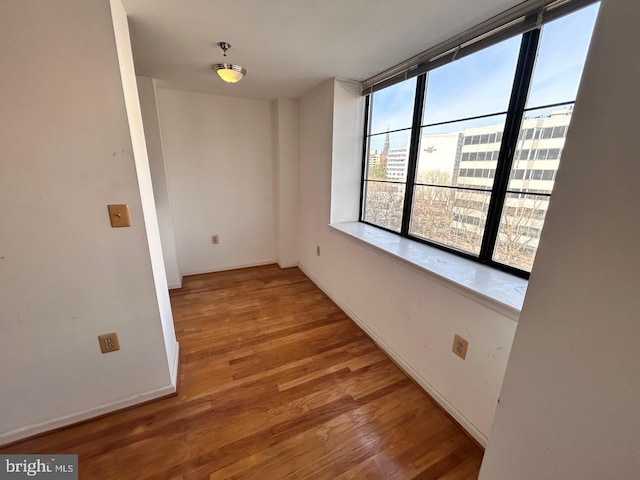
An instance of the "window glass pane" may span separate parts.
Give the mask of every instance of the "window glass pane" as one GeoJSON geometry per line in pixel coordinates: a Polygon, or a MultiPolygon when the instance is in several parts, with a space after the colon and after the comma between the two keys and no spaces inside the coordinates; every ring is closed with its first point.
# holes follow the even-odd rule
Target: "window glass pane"
{"type": "Polygon", "coordinates": [[[475,255],[479,255],[491,192],[463,190],[453,188],[417,186],[415,188],[410,230],[411,234],[431,241],[452,247],[475,255]]]}
{"type": "Polygon", "coordinates": [[[570,123],[572,114],[572,105],[550,109],[543,109],[526,112],[521,125],[520,135],[516,147],[516,153],[508,186],[508,190],[512,192],[521,192],[534,191],[538,193],[552,193],[555,179],[555,172],[558,168],[560,161],[560,154],[565,142],[565,137],[543,136],[538,139],[528,137],[522,133],[531,129],[543,131],[566,131],[570,123]],[[529,149],[534,149],[528,161],[526,160],[529,149]],[[550,170],[552,172],[546,174],[533,172],[550,170]],[[514,171],[523,170],[524,174],[516,175],[514,171]]]}
{"type": "Polygon", "coordinates": [[[374,93],[371,97],[372,104],[371,123],[370,134],[374,134],[378,133],[406,128],[410,128],[412,124],[416,85],[416,78],[412,78],[374,93]]]}
{"type": "Polygon", "coordinates": [[[575,100],[599,6],[599,4],[594,4],[576,12],[544,25],[542,31],[540,43],[526,108],[536,107],[575,100]]]}
{"type": "Polygon", "coordinates": [[[365,183],[366,189],[364,212],[364,220],[377,225],[399,232],[401,228],[402,214],[405,192],[405,185],[391,183],[370,181],[365,183]]]}
{"type": "Polygon", "coordinates": [[[474,120],[450,123],[432,127],[422,127],[421,132],[416,181],[420,184],[454,186],[458,185],[471,186],[484,189],[490,189],[493,185],[493,176],[489,170],[495,170],[497,162],[497,152],[501,146],[497,139],[497,133],[502,134],[505,122],[505,115],[498,115],[474,120]],[[468,138],[477,139],[487,138],[485,142],[468,142],[468,138]],[[488,142],[493,139],[493,143],[488,142]],[[474,171],[479,168],[479,172],[474,171]]]}
{"type": "MultiPolygon", "coordinates": [[[[421,126],[412,132],[416,77],[372,94],[370,123],[366,143],[367,158],[364,191],[363,220],[400,233],[405,197],[405,183],[416,176],[408,234],[473,255],[479,255],[500,152],[506,117],[522,37],[515,37],[429,72],[426,79],[424,112],[421,126]],[[418,143],[414,171],[408,172],[411,134],[418,143]]],[[[596,4],[544,25],[542,31],[524,114],[513,154],[512,164],[503,210],[498,224],[492,224],[498,231],[491,258],[481,258],[483,262],[492,260],[525,271],[531,270],[562,154],[578,87],[598,10],[596,4]]]]}
{"type": "Polygon", "coordinates": [[[534,262],[539,240],[549,203],[549,197],[530,194],[518,194],[510,193],[506,197],[499,228],[498,236],[492,260],[526,271],[530,271],[534,262]]]}
{"type": "Polygon", "coordinates": [[[423,118],[423,125],[451,121],[488,114],[501,113],[507,110],[512,87],[521,40],[521,36],[517,36],[429,72],[427,77],[426,100],[423,118]]]}
{"type": "Polygon", "coordinates": [[[376,135],[369,137],[369,157],[367,178],[373,180],[383,180],[404,182],[407,176],[410,136],[410,130],[376,135]]]}
{"type": "Polygon", "coordinates": [[[523,169],[517,169],[512,171],[511,178],[516,179],[522,179],[524,178],[525,170],[523,169]]]}
{"type": "Polygon", "coordinates": [[[566,134],[566,127],[562,126],[564,127],[555,127],[553,131],[553,138],[561,138],[565,136],[566,134]]]}

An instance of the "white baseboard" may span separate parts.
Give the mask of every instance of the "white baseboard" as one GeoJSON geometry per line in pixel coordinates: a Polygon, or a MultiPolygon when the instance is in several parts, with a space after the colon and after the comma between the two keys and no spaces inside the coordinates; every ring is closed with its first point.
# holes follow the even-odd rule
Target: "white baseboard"
{"type": "Polygon", "coordinates": [[[299,266],[299,263],[297,262],[282,262],[278,260],[277,262],[278,266],[282,269],[297,267],[299,266]]]}
{"type": "Polygon", "coordinates": [[[487,445],[488,438],[439,392],[392,348],[379,336],[360,318],[343,303],[336,295],[320,282],[300,263],[299,267],[305,275],[335,303],[363,330],[408,374],[447,412],[477,441],[483,446],[487,445]]]}
{"type": "Polygon", "coordinates": [[[253,263],[237,265],[227,266],[219,268],[214,268],[202,270],[192,271],[184,273],[183,276],[197,275],[202,274],[213,273],[232,270],[254,267],[268,265],[276,264],[277,262],[275,259],[266,261],[253,263]]]}
{"type": "Polygon", "coordinates": [[[179,277],[177,281],[173,283],[168,283],[168,288],[169,290],[178,289],[182,288],[182,284],[183,276],[180,272],[179,275],[178,273],[179,277]]]}
{"type": "MultiPolygon", "coordinates": [[[[40,423],[31,425],[0,434],[0,446],[11,443],[26,438],[97,417],[102,415],[156,399],[176,392],[176,386],[174,384],[157,389],[132,396],[111,403],[100,405],[100,406],[40,423]]],[[[176,380],[177,378],[177,368],[176,371],[176,380]]]]}

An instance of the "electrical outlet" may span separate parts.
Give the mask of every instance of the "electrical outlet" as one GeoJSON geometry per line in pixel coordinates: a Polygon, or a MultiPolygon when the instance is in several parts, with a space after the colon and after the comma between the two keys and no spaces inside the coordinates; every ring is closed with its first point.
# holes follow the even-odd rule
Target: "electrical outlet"
{"type": "Polygon", "coordinates": [[[219,236],[217,235],[212,235],[211,238],[211,243],[215,245],[218,245],[219,243],[219,236]]]}
{"type": "Polygon", "coordinates": [[[120,347],[118,335],[116,332],[111,332],[113,333],[103,334],[98,336],[100,344],[101,351],[104,355],[104,353],[109,353],[120,350],[120,347]]]}
{"type": "Polygon", "coordinates": [[[458,335],[455,335],[452,349],[453,353],[454,353],[464,360],[466,357],[468,346],[468,341],[458,335]]]}
{"type": "Polygon", "coordinates": [[[321,246],[317,245],[317,251],[316,249],[317,256],[320,256],[320,247],[321,246]]]}

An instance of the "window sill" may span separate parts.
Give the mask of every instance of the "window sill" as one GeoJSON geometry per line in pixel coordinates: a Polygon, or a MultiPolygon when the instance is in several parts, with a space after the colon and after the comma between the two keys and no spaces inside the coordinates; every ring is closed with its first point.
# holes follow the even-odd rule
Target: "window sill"
{"type": "Polygon", "coordinates": [[[526,280],[478,263],[418,242],[413,241],[360,222],[329,224],[330,228],[375,251],[411,267],[444,285],[516,321],[518,320],[528,285],[526,280]]]}

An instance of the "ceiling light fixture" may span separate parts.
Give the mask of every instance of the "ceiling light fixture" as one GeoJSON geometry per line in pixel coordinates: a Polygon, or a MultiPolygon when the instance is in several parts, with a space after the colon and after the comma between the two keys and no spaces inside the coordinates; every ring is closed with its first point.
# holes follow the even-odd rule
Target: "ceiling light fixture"
{"type": "MultiPolygon", "coordinates": [[[[222,80],[228,83],[238,83],[246,74],[246,69],[236,64],[225,63],[213,64],[213,68],[222,80]]],[[[225,57],[227,56],[226,52],[232,47],[228,42],[219,42],[218,44],[223,51],[225,57]]]]}

